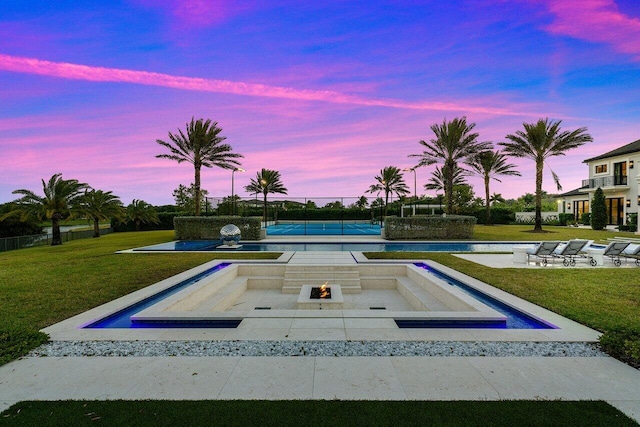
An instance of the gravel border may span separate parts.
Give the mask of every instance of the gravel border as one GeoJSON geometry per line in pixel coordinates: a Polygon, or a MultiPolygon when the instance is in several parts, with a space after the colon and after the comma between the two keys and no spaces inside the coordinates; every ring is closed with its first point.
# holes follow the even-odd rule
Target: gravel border
{"type": "Polygon", "coordinates": [[[359,356],[378,357],[399,356],[458,357],[604,357],[608,356],[594,343],[570,342],[493,342],[482,341],[470,342],[448,341],[291,341],[287,340],[275,341],[246,341],[55,341],[44,344],[29,353],[27,357],[201,357],[226,357],[249,356],[270,357],[303,356],[340,357],[359,356]]]}

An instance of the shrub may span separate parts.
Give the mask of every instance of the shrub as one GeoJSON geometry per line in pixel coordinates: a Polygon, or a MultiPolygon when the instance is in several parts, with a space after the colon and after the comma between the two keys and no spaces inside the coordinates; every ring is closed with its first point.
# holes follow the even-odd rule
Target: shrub
{"type": "Polygon", "coordinates": [[[389,216],[385,217],[385,237],[390,240],[401,239],[469,239],[473,237],[474,226],[478,220],[472,216],[449,215],[445,217],[441,216],[429,216],[417,215],[408,218],[392,217],[389,216]]]}
{"type": "Polygon", "coordinates": [[[261,218],[255,217],[221,216],[215,217],[178,217],[174,218],[175,235],[177,240],[220,240],[220,229],[228,224],[235,224],[241,231],[241,238],[244,240],[260,240],[261,218]]]}
{"type": "MultiPolygon", "coordinates": [[[[496,206],[490,208],[491,213],[491,224],[509,224],[515,222],[515,212],[511,207],[507,206],[496,206]]],[[[479,207],[472,210],[470,214],[477,218],[477,224],[486,224],[486,208],[482,207],[479,207]]]]}
{"type": "Polygon", "coordinates": [[[601,188],[599,186],[595,191],[591,205],[591,227],[595,230],[601,230],[605,228],[608,220],[607,210],[605,200],[605,196],[601,188]]]}
{"type": "Polygon", "coordinates": [[[640,332],[632,330],[617,330],[613,331],[606,331],[599,339],[600,344],[604,351],[605,351],[612,356],[621,360],[635,367],[640,367],[640,332]]]}
{"type": "Polygon", "coordinates": [[[25,355],[32,349],[44,343],[48,340],[48,336],[44,333],[34,330],[23,329],[18,327],[10,327],[4,329],[0,329],[0,365],[2,365],[25,355]]]}
{"type": "Polygon", "coordinates": [[[574,222],[574,218],[573,214],[565,213],[559,213],[558,217],[559,225],[561,226],[565,226],[569,224],[574,222]]]}
{"type": "Polygon", "coordinates": [[[581,215],[581,217],[580,222],[584,225],[590,225],[591,218],[591,214],[586,212],[581,215]]]}

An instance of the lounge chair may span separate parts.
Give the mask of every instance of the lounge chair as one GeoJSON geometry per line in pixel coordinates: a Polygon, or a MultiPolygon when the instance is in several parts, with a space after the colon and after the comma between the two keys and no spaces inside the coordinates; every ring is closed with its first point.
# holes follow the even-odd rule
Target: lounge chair
{"type": "Polygon", "coordinates": [[[576,258],[586,258],[587,256],[584,252],[585,248],[590,245],[593,241],[574,239],[568,241],[565,245],[560,245],[556,248],[552,254],[553,258],[563,258],[563,266],[576,266],[576,258]]]}
{"type": "Polygon", "coordinates": [[[619,255],[622,257],[635,259],[635,264],[640,267],[640,244],[635,245],[631,244],[619,255]]]}
{"type": "MultiPolygon", "coordinates": [[[[630,242],[621,242],[617,241],[615,242],[611,242],[604,250],[602,254],[603,257],[609,257],[612,261],[615,266],[620,266],[621,262],[620,257],[622,253],[630,244],[630,242]]],[[[596,259],[592,257],[589,263],[593,266],[596,266],[598,263],[596,259]]]]}
{"type": "Polygon", "coordinates": [[[547,242],[542,242],[534,248],[527,250],[527,261],[529,262],[531,256],[535,256],[541,259],[542,266],[546,266],[548,262],[548,258],[553,258],[553,252],[556,250],[560,243],[559,241],[545,241],[547,242]]]}

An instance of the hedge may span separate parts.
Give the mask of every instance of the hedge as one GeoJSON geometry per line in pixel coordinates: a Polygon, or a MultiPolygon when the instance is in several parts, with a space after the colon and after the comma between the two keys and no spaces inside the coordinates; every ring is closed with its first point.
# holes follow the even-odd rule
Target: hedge
{"type": "Polygon", "coordinates": [[[175,235],[177,240],[220,240],[220,229],[226,225],[233,224],[237,226],[241,231],[241,236],[242,240],[260,240],[261,219],[257,217],[224,216],[208,217],[191,217],[174,217],[174,223],[175,235]]]}
{"type": "Polygon", "coordinates": [[[391,240],[396,240],[401,239],[405,240],[460,239],[471,239],[473,235],[474,226],[478,220],[472,216],[452,215],[446,216],[433,216],[417,215],[405,218],[393,217],[385,217],[385,238],[391,240]]]}

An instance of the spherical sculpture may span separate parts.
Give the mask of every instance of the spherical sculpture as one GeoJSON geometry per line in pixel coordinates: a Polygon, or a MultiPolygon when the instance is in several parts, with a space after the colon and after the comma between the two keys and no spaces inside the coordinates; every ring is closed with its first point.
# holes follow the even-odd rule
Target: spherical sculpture
{"type": "Polygon", "coordinates": [[[223,243],[230,246],[238,244],[240,240],[241,236],[241,231],[237,226],[232,224],[228,224],[221,228],[220,233],[223,243]]]}

